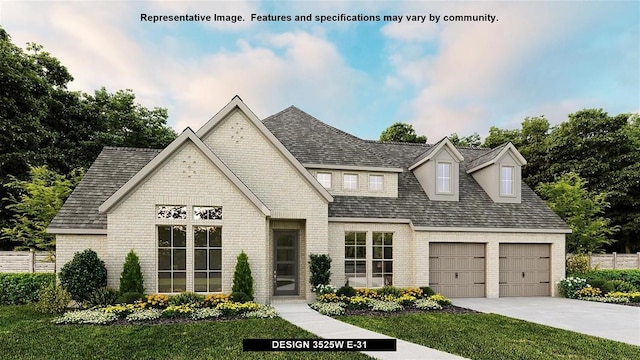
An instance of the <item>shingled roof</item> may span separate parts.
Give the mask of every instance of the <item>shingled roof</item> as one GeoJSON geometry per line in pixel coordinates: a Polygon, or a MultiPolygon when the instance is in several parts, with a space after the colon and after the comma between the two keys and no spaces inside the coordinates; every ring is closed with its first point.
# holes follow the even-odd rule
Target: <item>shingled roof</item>
{"type": "MultiPolygon", "coordinates": [[[[398,174],[398,198],[350,196],[334,196],[334,200],[329,206],[329,217],[408,219],[417,227],[462,228],[550,229],[567,230],[567,226],[526,184],[522,182],[521,203],[495,203],[467,171],[472,164],[477,164],[496,154],[494,150],[457,148],[464,158],[459,169],[459,201],[433,201],[429,199],[417,179],[408,168],[414,163],[416,158],[426,153],[434,145],[402,143],[385,143],[361,139],[323,123],[293,106],[263,120],[264,124],[285,147],[303,164],[345,165],[367,167],[402,168],[403,172],[398,174]]],[[[112,195],[158,154],[160,150],[150,149],[105,147],[49,226],[49,232],[60,233],[73,229],[80,231],[95,232],[105,231],[107,226],[106,215],[98,212],[98,207],[112,195]]]]}

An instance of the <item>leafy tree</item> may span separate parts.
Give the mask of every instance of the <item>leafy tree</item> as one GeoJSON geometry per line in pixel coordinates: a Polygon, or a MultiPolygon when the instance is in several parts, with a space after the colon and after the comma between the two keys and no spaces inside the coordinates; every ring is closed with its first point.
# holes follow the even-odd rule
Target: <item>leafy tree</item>
{"type": "Polygon", "coordinates": [[[480,135],[474,132],[473,134],[465,137],[460,138],[457,133],[452,133],[448,138],[453,145],[461,147],[479,147],[481,144],[480,135]]]}
{"type": "Polygon", "coordinates": [[[233,279],[232,292],[235,293],[241,292],[247,295],[252,301],[253,299],[254,292],[253,285],[253,279],[251,271],[248,260],[247,254],[243,250],[238,256],[233,279]]]}
{"type": "Polygon", "coordinates": [[[136,292],[134,293],[144,294],[144,283],[143,276],[140,265],[139,258],[133,250],[130,250],[126,257],[120,279],[119,292],[121,295],[127,293],[136,292]]]}
{"type": "Polygon", "coordinates": [[[567,252],[582,254],[589,252],[601,252],[604,246],[610,244],[615,241],[609,237],[617,231],[618,226],[610,226],[610,220],[602,216],[603,212],[609,205],[606,193],[590,194],[586,189],[586,183],[580,176],[573,172],[562,175],[556,182],[539,184],[537,191],[546,200],[547,204],[570,226],[572,233],[567,235],[567,252]]]}
{"type": "Polygon", "coordinates": [[[482,144],[482,147],[493,148],[508,142],[512,142],[518,149],[521,144],[521,134],[519,129],[509,130],[504,129],[500,129],[494,126],[490,126],[489,133],[482,144]]]}
{"type": "Polygon", "coordinates": [[[59,275],[60,283],[65,290],[69,292],[74,300],[80,303],[89,300],[93,293],[99,289],[107,285],[107,271],[104,262],[100,259],[95,251],[90,249],[83,250],[85,251],[75,253],[73,259],[64,265],[60,271],[59,275]]]}
{"type": "Polygon", "coordinates": [[[380,138],[380,142],[398,142],[421,143],[426,143],[428,137],[424,136],[420,136],[416,135],[415,131],[412,125],[404,123],[399,122],[395,122],[381,133],[380,138]]]}
{"type": "Polygon", "coordinates": [[[73,177],[68,178],[53,171],[44,166],[30,168],[30,178],[27,182],[11,176],[12,180],[5,185],[19,194],[18,198],[12,197],[8,199],[10,204],[6,208],[14,214],[9,226],[2,229],[2,240],[18,244],[17,250],[31,249],[51,251],[55,249],[55,238],[53,234],[47,234],[46,229],[51,221],[82,175],[81,171],[76,172],[73,177]]]}

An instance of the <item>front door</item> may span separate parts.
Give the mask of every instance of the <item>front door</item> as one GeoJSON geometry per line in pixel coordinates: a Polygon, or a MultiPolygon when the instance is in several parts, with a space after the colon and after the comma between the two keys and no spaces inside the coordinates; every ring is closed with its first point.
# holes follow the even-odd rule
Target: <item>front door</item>
{"type": "Polygon", "coordinates": [[[299,234],[298,230],[274,230],[274,287],[274,295],[298,295],[298,287],[299,282],[298,275],[298,269],[299,265],[298,260],[298,250],[299,234]]]}

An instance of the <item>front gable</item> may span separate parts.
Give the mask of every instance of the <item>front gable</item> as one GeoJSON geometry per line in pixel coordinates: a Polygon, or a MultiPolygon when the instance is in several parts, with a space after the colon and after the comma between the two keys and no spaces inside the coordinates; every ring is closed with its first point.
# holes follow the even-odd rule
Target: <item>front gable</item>
{"type": "Polygon", "coordinates": [[[473,161],[472,160],[466,173],[473,175],[472,176],[491,198],[494,202],[503,203],[520,203],[522,197],[521,170],[522,166],[526,164],[526,161],[511,142],[494,149],[473,161]]]}
{"type": "Polygon", "coordinates": [[[459,201],[459,167],[464,158],[451,142],[445,137],[419,156],[409,168],[415,175],[430,200],[441,201],[459,201]],[[440,174],[438,169],[442,166],[446,169],[444,177],[440,174]],[[446,183],[446,186],[438,186],[438,182],[446,183]]]}

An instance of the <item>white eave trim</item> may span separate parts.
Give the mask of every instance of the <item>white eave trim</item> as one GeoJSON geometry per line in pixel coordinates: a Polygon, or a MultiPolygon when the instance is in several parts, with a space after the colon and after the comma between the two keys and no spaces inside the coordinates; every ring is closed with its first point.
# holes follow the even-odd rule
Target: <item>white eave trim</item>
{"type": "Polygon", "coordinates": [[[266,127],[241,99],[236,95],[229,103],[196,132],[197,137],[201,139],[205,137],[215,126],[236,108],[245,114],[263,136],[269,140],[274,146],[293,166],[327,202],[333,202],[334,198],[302,165],[266,127]]]}
{"type": "Polygon", "coordinates": [[[102,204],[99,207],[99,212],[103,213],[108,211],[114,206],[130,192],[134,189],[159,166],[184,144],[189,140],[238,188],[246,197],[250,201],[266,216],[270,216],[270,211],[263,202],[221,161],[196,135],[189,127],[183,131],[183,133],[164,149],[119,189],[102,204]]]}
{"type": "Polygon", "coordinates": [[[571,233],[571,229],[547,229],[543,228],[537,229],[515,228],[492,228],[470,227],[437,227],[415,226],[413,230],[418,231],[443,232],[480,232],[487,233],[485,232],[504,233],[542,233],[565,234],[571,233]]]}
{"type": "Polygon", "coordinates": [[[412,170],[418,167],[424,163],[430,160],[440,152],[442,148],[446,146],[454,157],[458,162],[461,162],[465,159],[462,155],[449,140],[446,136],[436,144],[434,146],[435,148],[430,152],[428,156],[415,163],[408,168],[408,170],[412,170]]]}
{"type": "Polygon", "coordinates": [[[527,163],[526,159],[525,159],[510,141],[499,153],[490,160],[479,165],[471,169],[467,170],[468,174],[472,173],[488,166],[494,164],[500,160],[506,153],[510,151],[515,158],[516,159],[516,163],[520,166],[526,165],[527,163]]]}
{"type": "Polygon", "coordinates": [[[394,173],[402,173],[404,169],[400,168],[374,167],[363,166],[341,165],[314,164],[314,163],[304,163],[303,166],[308,169],[316,169],[339,170],[362,171],[385,173],[383,172],[394,173]]]}
{"type": "Polygon", "coordinates": [[[57,234],[90,235],[107,235],[107,229],[90,229],[68,228],[47,228],[45,232],[52,234],[57,234]]]}
{"type": "Polygon", "coordinates": [[[328,220],[330,222],[335,222],[358,223],[380,223],[403,224],[410,224],[412,220],[408,219],[404,219],[382,218],[372,218],[350,217],[329,217],[328,220]]]}

